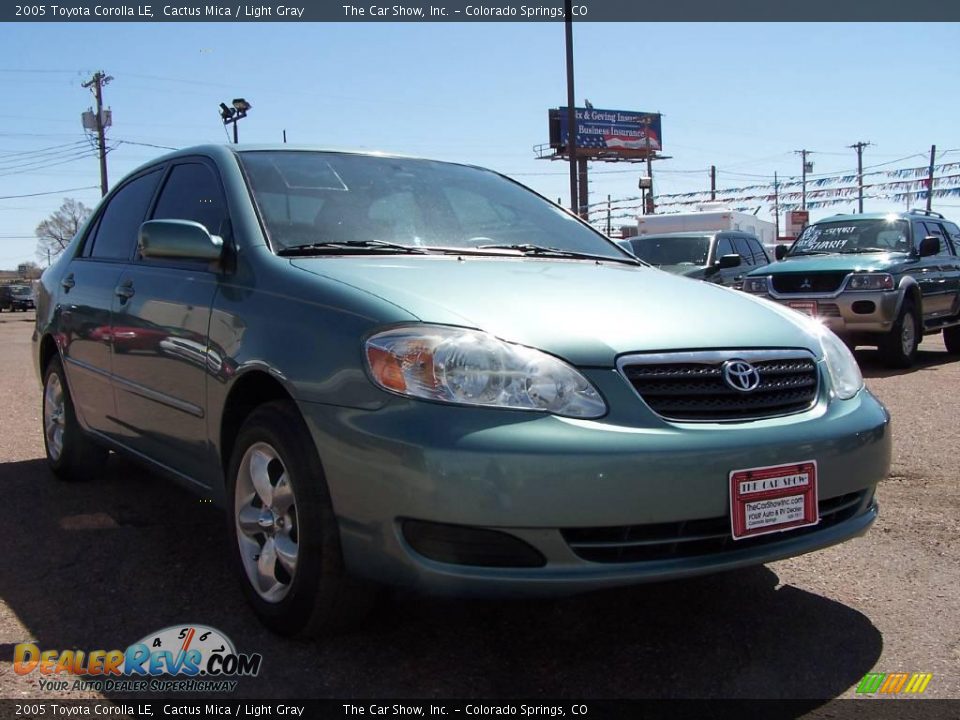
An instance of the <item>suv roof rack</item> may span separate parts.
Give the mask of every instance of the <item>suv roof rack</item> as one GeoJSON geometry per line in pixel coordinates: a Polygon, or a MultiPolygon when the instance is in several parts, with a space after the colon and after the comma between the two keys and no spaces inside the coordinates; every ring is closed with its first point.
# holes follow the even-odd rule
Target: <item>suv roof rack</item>
{"type": "Polygon", "coordinates": [[[935,217],[941,219],[945,219],[943,215],[937,212],[920,208],[913,208],[909,210],[909,214],[919,214],[927,216],[935,217]]]}

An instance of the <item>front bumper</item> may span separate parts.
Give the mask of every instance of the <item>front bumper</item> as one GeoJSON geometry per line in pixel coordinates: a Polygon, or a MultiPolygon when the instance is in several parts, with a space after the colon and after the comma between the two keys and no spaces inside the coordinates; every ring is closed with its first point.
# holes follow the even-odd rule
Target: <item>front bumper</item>
{"type": "Polygon", "coordinates": [[[433,592],[479,595],[540,595],[563,594],[701,574],[768,562],[830,546],[865,532],[876,516],[875,485],[888,474],[891,448],[888,412],[865,390],[849,401],[827,403],[823,397],[812,410],[792,416],[734,424],[671,424],[652,414],[614,371],[588,373],[615,410],[599,421],[582,421],[522,412],[449,406],[398,399],[377,412],[300,403],[320,453],[341,532],[342,549],[348,571],[358,576],[433,592]],[[792,463],[816,459],[820,501],[858,493],[856,508],[840,522],[767,537],[762,543],[728,543],[722,551],[637,562],[595,562],[581,558],[568,541],[569,529],[654,525],[729,517],[728,475],[732,470],[792,463]],[[546,559],[542,568],[482,567],[435,561],[414,551],[401,530],[404,519],[499,530],[525,541],[546,559]]]}
{"type": "Polygon", "coordinates": [[[900,307],[900,296],[897,290],[891,291],[867,291],[845,292],[833,295],[814,294],[810,295],[774,293],[759,295],[779,304],[789,306],[797,304],[801,306],[815,302],[817,308],[816,317],[835,333],[842,336],[849,336],[863,334],[884,334],[890,332],[896,320],[900,307]]]}

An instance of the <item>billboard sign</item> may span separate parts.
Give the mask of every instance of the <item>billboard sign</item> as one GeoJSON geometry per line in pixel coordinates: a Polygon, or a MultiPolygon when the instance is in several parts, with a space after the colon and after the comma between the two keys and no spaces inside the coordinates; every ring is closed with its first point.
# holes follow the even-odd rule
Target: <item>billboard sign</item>
{"type": "MultiPolygon", "coordinates": [[[[583,108],[575,108],[577,124],[576,141],[578,156],[633,157],[643,157],[662,150],[661,117],[659,113],[583,108]]],[[[569,134],[567,107],[549,110],[550,130],[550,146],[561,153],[566,150],[569,134]]]]}
{"type": "Polygon", "coordinates": [[[795,210],[786,212],[786,231],[788,236],[793,237],[797,237],[805,226],[809,224],[809,211],[801,210],[795,210]]]}

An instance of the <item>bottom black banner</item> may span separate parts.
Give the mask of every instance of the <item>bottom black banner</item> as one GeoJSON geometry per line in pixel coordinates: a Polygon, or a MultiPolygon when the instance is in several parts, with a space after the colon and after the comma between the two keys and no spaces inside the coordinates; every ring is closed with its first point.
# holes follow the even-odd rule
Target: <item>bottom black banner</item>
{"type": "Polygon", "coordinates": [[[225,717],[261,718],[322,718],[326,719],[393,718],[566,718],[597,720],[719,720],[729,718],[739,720],[775,720],[793,718],[900,720],[959,719],[960,700],[922,699],[898,700],[865,698],[824,701],[808,700],[513,700],[309,700],[301,701],[213,700],[181,699],[121,702],[104,700],[0,700],[0,718],[33,718],[37,719],[83,717],[138,718],[225,717]]]}

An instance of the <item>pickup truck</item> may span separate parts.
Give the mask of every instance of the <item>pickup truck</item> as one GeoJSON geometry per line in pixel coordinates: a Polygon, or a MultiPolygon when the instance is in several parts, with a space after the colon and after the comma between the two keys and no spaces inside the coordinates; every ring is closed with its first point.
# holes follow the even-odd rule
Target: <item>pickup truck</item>
{"type": "Polygon", "coordinates": [[[808,226],[789,249],[777,248],[777,262],[748,273],[742,290],[765,297],[820,319],[849,345],[876,345],[886,365],[903,369],[913,364],[922,337],[942,332],[946,349],[952,354],[960,354],[960,228],[937,213],[920,209],[902,213],[841,215],[826,218],[808,226]]]}

